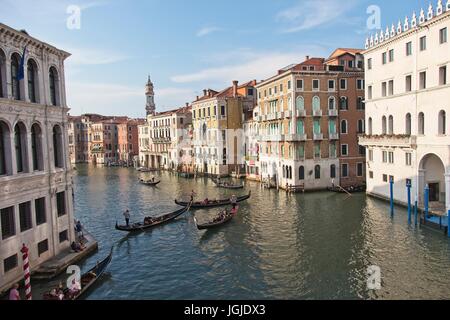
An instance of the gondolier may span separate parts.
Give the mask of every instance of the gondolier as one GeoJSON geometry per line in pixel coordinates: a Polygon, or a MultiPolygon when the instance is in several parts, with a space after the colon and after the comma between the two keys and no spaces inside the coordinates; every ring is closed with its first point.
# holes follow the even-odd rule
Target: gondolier
{"type": "Polygon", "coordinates": [[[129,228],[129,221],[131,216],[128,209],[123,213],[123,214],[125,218],[127,228],[128,226],[129,228]]]}
{"type": "Polygon", "coordinates": [[[190,195],[190,199],[192,203],[193,201],[195,196],[197,195],[194,190],[192,190],[190,195]]]}
{"type": "Polygon", "coordinates": [[[230,199],[230,203],[231,203],[233,209],[235,209],[237,204],[237,199],[236,195],[233,194],[230,199]]]}

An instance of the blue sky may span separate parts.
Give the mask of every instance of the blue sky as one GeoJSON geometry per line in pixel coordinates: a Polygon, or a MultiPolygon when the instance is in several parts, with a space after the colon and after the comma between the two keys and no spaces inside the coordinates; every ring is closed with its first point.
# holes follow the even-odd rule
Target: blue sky
{"type": "Polygon", "coordinates": [[[145,113],[144,86],[149,73],[155,85],[157,110],[161,111],[180,106],[195,99],[204,88],[223,89],[235,79],[242,82],[254,79],[261,80],[272,75],[279,69],[292,63],[301,62],[306,55],[327,57],[336,47],[363,47],[365,38],[370,32],[367,28],[367,8],[371,5],[378,5],[381,10],[381,21],[383,29],[415,11],[428,7],[429,0],[249,0],[243,1],[231,0],[58,0],[0,0],[0,21],[17,29],[26,29],[30,35],[72,53],[71,57],[66,61],[66,87],[71,114],[93,112],[111,115],[128,115],[134,117],[143,117],[145,113]],[[66,27],[68,16],[67,9],[69,5],[78,5],[81,9],[81,29],[71,30],[66,27]]]}

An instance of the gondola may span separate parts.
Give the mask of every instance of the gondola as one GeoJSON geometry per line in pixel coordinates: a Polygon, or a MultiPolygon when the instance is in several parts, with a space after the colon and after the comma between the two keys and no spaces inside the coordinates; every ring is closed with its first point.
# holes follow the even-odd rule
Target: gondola
{"type": "Polygon", "coordinates": [[[80,279],[81,289],[77,294],[70,295],[68,288],[63,289],[61,297],[53,295],[49,292],[44,294],[43,297],[44,300],[77,300],[85,294],[92,286],[105,272],[112,259],[113,247],[112,247],[109,254],[105,259],[98,263],[86,273],[82,275],[80,279]]]}
{"type": "Polygon", "coordinates": [[[189,211],[191,207],[189,202],[187,205],[180,209],[171,213],[166,214],[161,216],[157,218],[147,217],[145,218],[143,223],[135,223],[128,226],[120,225],[116,222],[115,229],[120,231],[131,232],[137,232],[145,230],[168,222],[175,219],[184,213],[189,211]]]}
{"type": "Polygon", "coordinates": [[[358,193],[365,192],[366,190],[366,186],[347,187],[343,188],[344,187],[335,186],[333,187],[328,187],[327,190],[331,192],[340,193],[358,193]]]}
{"type": "MultiPolygon", "coordinates": [[[[225,199],[221,200],[209,200],[207,204],[201,201],[191,203],[191,208],[195,209],[208,208],[230,205],[231,203],[230,199],[225,199]]],[[[237,198],[237,203],[244,201],[250,198],[251,194],[251,192],[249,192],[249,194],[237,198]]],[[[188,202],[178,201],[180,200],[175,200],[175,203],[181,206],[185,206],[188,205],[188,202]]]]}
{"type": "Polygon", "coordinates": [[[223,219],[213,221],[203,224],[199,224],[195,216],[194,219],[194,220],[198,229],[200,230],[209,229],[215,228],[224,224],[232,220],[232,218],[236,215],[237,211],[237,208],[236,210],[233,214],[232,212],[227,210],[227,212],[223,219]]]}
{"type": "Polygon", "coordinates": [[[149,186],[156,186],[162,181],[158,180],[160,181],[149,181],[141,179],[138,181],[142,184],[149,186]]]}
{"type": "Polygon", "coordinates": [[[220,182],[214,179],[211,180],[216,184],[216,186],[220,188],[231,189],[240,189],[244,188],[244,185],[242,184],[240,185],[236,185],[230,184],[226,182],[220,182]]]}

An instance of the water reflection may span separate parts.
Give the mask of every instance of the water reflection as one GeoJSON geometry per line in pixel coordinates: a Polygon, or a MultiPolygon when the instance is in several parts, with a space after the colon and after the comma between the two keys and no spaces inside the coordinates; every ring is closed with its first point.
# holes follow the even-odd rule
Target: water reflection
{"type": "Polygon", "coordinates": [[[108,273],[88,295],[88,299],[388,299],[450,298],[450,279],[447,275],[450,265],[449,241],[439,232],[407,226],[406,210],[398,208],[392,220],[389,214],[389,205],[361,194],[349,198],[345,195],[330,193],[319,193],[290,195],[272,190],[262,190],[257,183],[247,182],[244,190],[233,191],[216,188],[214,184],[206,179],[191,180],[164,173],[155,176],[163,182],[156,188],[138,184],[139,177],[149,178],[154,175],[138,173],[131,169],[115,168],[110,169],[80,166],[74,181],[76,186],[76,215],[100,242],[100,252],[82,264],[84,271],[107,255],[111,245],[115,245],[114,255],[108,273]],[[179,208],[173,203],[175,198],[187,198],[191,190],[196,190],[199,199],[223,198],[252,191],[251,200],[240,204],[239,216],[217,229],[198,231],[193,220],[193,214],[205,220],[217,214],[219,209],[192,211],[172,222],[142,233],[128,235],[114,230],[115,221],[123,221],[122,212],[129,207],[133,220],[141,220],[144,215],[158,215],[179,208]],[[382,269],[383,289],[377,292],[367,291],[366,270],[373,264],[382,269]]]}

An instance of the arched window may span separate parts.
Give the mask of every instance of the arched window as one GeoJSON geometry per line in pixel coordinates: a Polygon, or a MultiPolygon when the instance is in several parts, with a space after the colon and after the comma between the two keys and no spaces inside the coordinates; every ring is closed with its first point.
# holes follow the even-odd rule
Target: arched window
{"type": "Polygon", "coordinates": [[[336,167],[334,164],[330,166],[330,177],[332,178],[336,178],[336,167]]]}
{"type": "Polygon", "coordinates": [[[288,98],[288,110],[292,110],[292,99],[290,95],[288,98]]]}
{"type": "Polygon", "coordinates": [[[420,112],[418,118],[418,134],[420,135],[424,135],[425,129],[425,122],[424,113],[422,112],[420,112]]]}
{"type": "Polygon", "coordinates": [[[382,133],[384,136],[387,132],[387,121],[386,116],[383,116],[382,119],[382,133]]]}
{"type": "Polygon", "coordinates": [[[320,165],[316,165],[315,168],[315,179],[320,179],[321,177],[321,169],[320,165]]]}
{"type": "Polygon", "coordinates": [[[347,120],[342,120],[341,123],[341,134],[346,134],[348,133],[348,129],[347,120]]]}
{"type": "Polygon", "coordinates": [[[368,122],[368,134],[371,135],[372,135],[373,130],[372,127],[372,122],[373,122],[371,117],[369,117],[368,122]]]}
{"type": "Polygon", "coordinates": [[[57,125],[56,124],[53,128],[53,151],[54,164],[55,168],[62,168],[64,167],[63,154],[62,132],[61,128],[57,125]]]}
{"type": "Polygon", "coordinates": [[[18,173],[28,172],[27,159],[28,159],[27,154],[27,136],[26,129],[25,125],[21,122],[20,122],[15,125],[14,132],[14,140],[16,160],[16,168],[18,173]]]}
{"type": "Polygon", "coordinates": [[[305,170],[304,166],[300,166],[299,169],[299,180],[304,180],[305,178],[305,170]]]}
{"type": "Polygon", "coordinates": [[[362,97],[358,97],[357,100],[357,109],[360,110],[365,110],[365,106],[364,99],[362,97]]]}
{"type": "Polygon", "coordinates": [[[39,97],[38,99],[39,92],[38,87],[38,83],[37,66],[34,60],[30,59],[27,64],[27,71],[28,93],[28,97],[30,102],[35,103],[39,102],[39,97]]]}
{"type": "Polygon", "coordinates": [[[389,135],[393,135],[394,133],[394,122],[392,114],[390,117],[389,115],[389,135]]]}
{"type": "Polygon", "coordinates": [[[331,96],[330,98],[329,96],[328,105],[329,110],[334,110],[336,107],[336,102],[335,97],[331,96]]]}
{"type": "Polygon", "coordinates": [[[12,95],[13,99],[17,100],[21,100],[20,83],[19,75],[20,61],[20,56],[16,53],[12,55],[11,60],[11,77],[12,95]]]}
{"type": "Polygon", "coordinates": [[[286,167],[283,165],[282,169],[283,173],[283,178],[286,178],[286,167]]]}
{"type": "Polygon", "coordinates": [[[358,132],[359,134],[363,134],[365,131],[364,120],[360,119],[359,121],[358,119],[358,132]]]}
{"type": "Polygon", "coordinates": [[[341,97],[340,100],[340,109],[343,110],[348,110],[348,99],[345,97],[341,97]]]}
{"type": "Polygon", "coordinates": [[[406,115],[405,132],[407,135],[411,135],[412,128],[411,123],[411,114],[409,113],[406,115]]]}
{"type": "Polygon", "coordinates": [[[0,98],[3,98],[7,96],[6,91],[7,93],[6,82],[7,84],[6,77],[6,56],[2,50],[0,48],[0,98]]]}
{"type": "Polygon", "coordinates": [[[313,111],[319,111],[320,109],[320,98],[318,96],[314,96],[312,100],[312,103],[313,111]]]}
{"type": "Polygon", "coordinates": [[[301,111],[303,111],[305,109],[304,102],[304,98],[302,96],[298,96],[296,100],[296,110],[301,111]]]}
{"type": "Polygon", "coordinates": [[[10,131],[9,127],[5,122],[1,121],[0,122],[0,175],[4,175],[11,174],[11,160],[10,162],[11,153],[10,146],[11,148],[10,131]]]}
{"type": "Polygon", "coordinates": [[[442,109],[439,113],[439,117],[438,122],[439,123],[438,128],[439,132],[437,133],[440,135],[445,135],[446,133],[446,112],[443,110],[442,109]]]}
{"type": "Polygon", "coordinates": [[[293,180],[292,179],[292,168],[293,167],[289,166],[289,179],[293,180]]]}
{"type": "Polygon", "coordinates": [[[33,170],[36,171],[41,171],[44,169],[43,166],[42,140],[42,133],[41,129],[39,125],[35,123],[32,127],[31,130],[31,142],[32,150],[33,170]]]}
{"type": "Polygon", "coordinates": [[[53,106],[55,106],[59,105],[60,101],[59,90],[59,80],[57,71],[55,67],[51,67],[49,71],[49,81],[50,97],[50,101],[53,106]]]}

